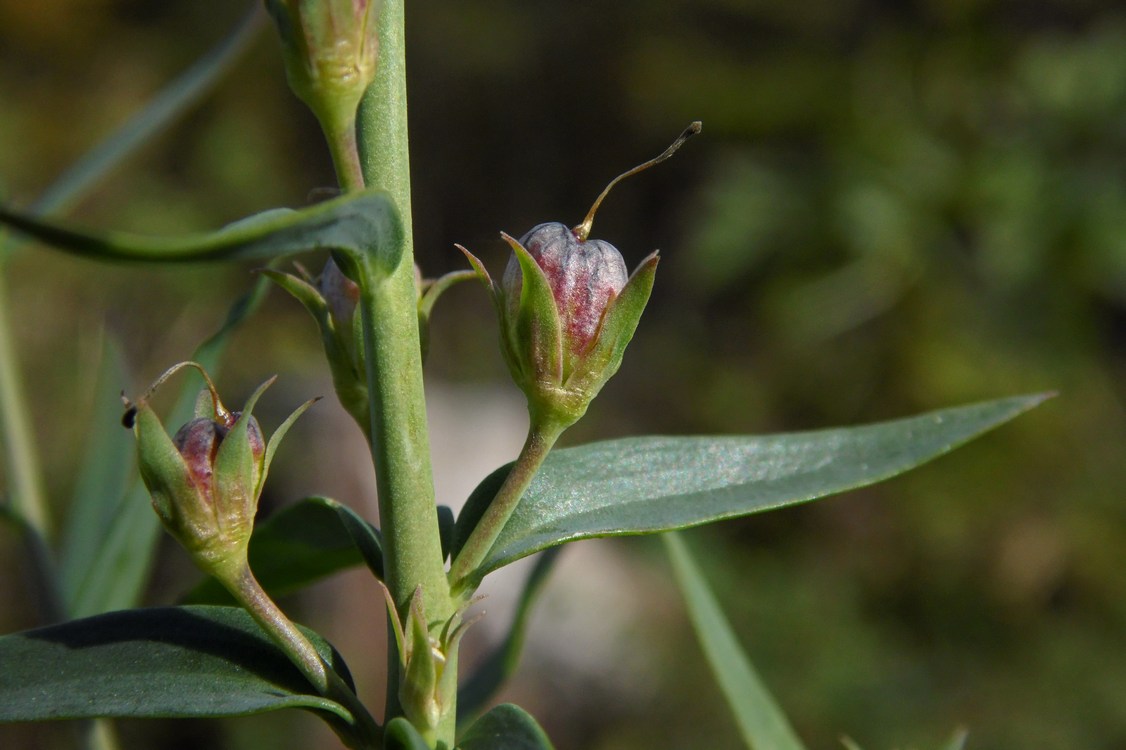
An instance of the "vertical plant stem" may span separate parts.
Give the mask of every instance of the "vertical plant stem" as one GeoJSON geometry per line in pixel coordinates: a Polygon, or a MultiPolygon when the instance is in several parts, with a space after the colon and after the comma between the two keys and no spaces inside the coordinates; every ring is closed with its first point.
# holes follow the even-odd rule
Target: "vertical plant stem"
{"type": "Polygon", "coordinates": [[[451,615],[431,472],[427,425],[421,379],[421,364],[412,273],[405,293],[393,277],[372,287],[361,286],[361,304],[366,361],[368,366],[372,451],[376,469],[386,582],[399,611],[406,612],[415,587],[422,586],[428,622],[443,621],[451,615]],[[408,328],[413,330],[414,336],[403,335],[408,328]]]}
{"type": "Polygon", "coordinates": [[[492,547],[528,486],[553,446],[566,428],[550,424],[542,428],[534,424],[530,429],[525,443],[509,474],[453,562],[449,574],[453,595],[457,597],[468,597],[481,581],[475,572],[492,547]]]}
{"type": "Polygon", "coordinates": [[[342,731],[342,727],[334,727],[350,747],[366,750],[375,750],[382,746],[382,731],[351,689],[347,686],[337,673],[327,666],[314,646],[263,590],[244,560],[238,571],[231,575],[221,577],[222,582],[239,603],[300,670],[321,695],[337,702],[350,711],[355,725],[342,731]]]}
{"type": "MultiPolygon", "coordinates": [[[[386,583],[399,612],[407,612],[413,591],[421,585],[427,623],[439,627],[454,614],[444,567],[435,504],[424,396],[413,255],[406,97],[404,23],[404,0],[384,0],[379,29],[380,60],[376,79],[366,94],[359,113],[360,154],[366,185],[390,192],[401,218],[403,247],[398,267],[361,280],[361,308],[371,414],[371,443],[376,472],[384,547],[386,583]]],[[[438,745],[453,748],[455,706],[438,728],[438,745]]],[[[389,668],[387,722],[398,713],[398,676],[389,668]]],[[[447,669],[456,671],[456,664],[448,664],[447,669]]],[[[391,652],[389,664],[397,660],[391,652]]]]}

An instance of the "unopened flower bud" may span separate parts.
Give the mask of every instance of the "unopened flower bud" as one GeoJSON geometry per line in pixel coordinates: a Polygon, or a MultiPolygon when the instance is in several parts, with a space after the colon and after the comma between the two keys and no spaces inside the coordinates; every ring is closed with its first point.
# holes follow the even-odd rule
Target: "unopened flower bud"
{"type": "Polygon", "coordinates": [[[287,78],[294,93],[311,108],[322,124],[351,120],[365,91],[375,77],[378,57],[378,0],[266,0],[266,7],[276,23],[282,42],[287,78]]]}
{"type": "Polygon", "coordinates": [[[291,414],[267,444],[251,411],[260,396],[274,379],[267,380],[252,394],[242,412],[230,412],[223,406],[211,381],[199,365],[187,361],[170,368],[135,406],[127,401],[126,425],[131,425],[137,439],[139,468],[155,509],[167,531],[180,542],[203,570],[223,579],[244,562],[259,498],[277,442],[296,418],[316,400],[310,401],[291,414]],[[197,404],[197,415],[170,438],[146,399],[166,378],[186,366],[198,368],[208,384],[197,404]]]}

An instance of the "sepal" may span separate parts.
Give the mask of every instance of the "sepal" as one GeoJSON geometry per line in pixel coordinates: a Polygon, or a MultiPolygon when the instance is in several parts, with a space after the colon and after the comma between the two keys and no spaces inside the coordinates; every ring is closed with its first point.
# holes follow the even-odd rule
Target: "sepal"
{"type": "Polygon", "coordinates": [[[355,283],[346,277],[331,258],[315,282],[305,273],[303,277],[266,268],[260,272],[290,294],[304,306],[317,324],[333,380],[334,389],[342,406],[357,423],[365,435],[369,434],[370,413],[360,316],[355,314],[359,293],[355,283]]]}

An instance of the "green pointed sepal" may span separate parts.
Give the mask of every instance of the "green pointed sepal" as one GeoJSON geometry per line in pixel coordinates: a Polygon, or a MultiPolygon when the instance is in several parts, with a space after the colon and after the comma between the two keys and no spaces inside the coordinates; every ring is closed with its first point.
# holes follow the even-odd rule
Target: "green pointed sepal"
{"type": "Polygon", "coordinates": [[[427,357],[429,346],[429,325],[434,306],[441,295],[451,287],[461,282],[477,277],[477,272],[462,270],[448,273],[436,279],[423,279],[416,265],[416,284],[418,291],[418,315],[423,361],[427,357]]]}
{"type": "Polygon", "coordinates": [[[410,600],[405,620],[400,618],[389,590],[383,587],[399,658],[400,679],[398,699],[405,716],[424,738],[432,742],[437,727],[455,705],[457,692],[456,669],[446,669],[447,665],[456,665],[460,642],[465,632],[481,615],[462,622],[463,607],[441,626],[436,635],[431,635],[431,628],[426,619],[422,588],[416,588],[410,600]]]}
{"type": "MultiPolygon", "coordinates": [[[[366,435],[370,434],[369,398],[362,340],[361,317],[354,314],[343,315],[343,310],[333,307],[320,287],[308,278],[271,269],[259,271],[300,302],[312,316],[318,327],[333,381],[334,389],[341,404],[366,435]]],[[[332,272],[343,275],[334,264],[332,272]]],[[[328,264],[322,275],[330,272],[328,264]]]]}
{"type": "Polygon", "coordinates": [[[591,350],[587,353],[566,382],[565,390],[584,395],[588,400],[592,400],[606,383],[619,369],[627,346],[632,339],[650,297],[654,285],[659,256],[657,252],[653,252],[641,262],[619,294],[608,306],[591,350]]]}

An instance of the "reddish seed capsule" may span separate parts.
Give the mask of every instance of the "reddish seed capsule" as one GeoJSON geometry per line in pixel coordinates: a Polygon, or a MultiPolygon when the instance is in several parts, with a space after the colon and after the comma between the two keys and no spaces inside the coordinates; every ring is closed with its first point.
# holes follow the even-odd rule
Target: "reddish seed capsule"
{"type": "MultiPolygon", "coordinates": [[[[622,254],[608,242],[601,240],[580,241],[571,229],[559,222],[539,224],[522,237],[520,242],[543,270],[550,286],[559,313],[565,348],[572,354],[579,354],[588,349],[594,339],[607,308],[626,285],[629,275],[622,254]]],[[[518,300],[522,274],[517,260],[511,257],[502,281],[507,301],[518,300]]]]}
{"type": "Polygon", "coordinates": [[[478,259],[461,247],[482,281],[490,288],[500,315],[502,348],[514,379],[527,395],[533,422],[565,428],[579,419],[605,382],[616,372],[651,291],[657,263],[656,252],[645,259],[631,277],[620,252],[608,242],[589,239],[595,213],[612,187],[619,181],[670,157],[688,137],[700,132],[699,122],[691,124],[661,155],[618,176],[603,190],[580,225],[570,228],[556,221],[538,225],[518,240],[501,233],[513,252],[500,283],[494,283],[478,259]]]}
{"type": "Polygon", "coordinates": [[[138,466],[156,511],[163,524],[204,570],[214,575],[226,575],[244,562],[257,505],[273,448],[295,419],[314,402],[306,402],[277,429],[268,446],[252,409],[273,378],[265,382],[250,396],[241,412],[231,412],[223,406],[211,380],[200,365],[184,361],[166,371],[136,404],[125,400],[127,422],[131,423],[137,440],[138,466]],[[198,369],[208,384],[196,406],[197,417],[186,423],[170,438],[148,401],[154,389],[185,366],[198,369]]]}

